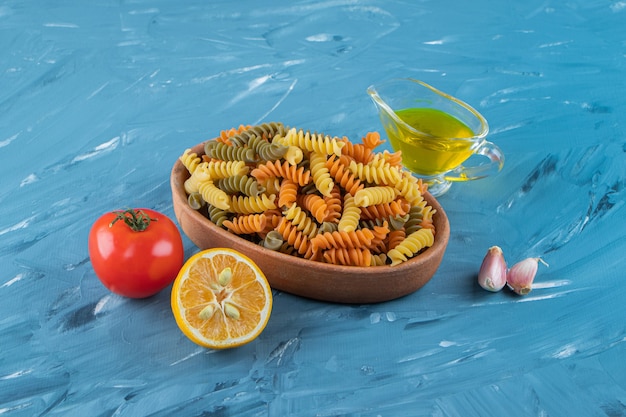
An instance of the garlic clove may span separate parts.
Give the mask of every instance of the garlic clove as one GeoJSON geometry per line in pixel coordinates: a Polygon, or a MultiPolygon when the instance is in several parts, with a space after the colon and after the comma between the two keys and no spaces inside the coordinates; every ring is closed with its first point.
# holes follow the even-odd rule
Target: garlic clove
{"type": "Polygon", "coordinates": [[[497,246],[493,246],[488,249],[481,265],[478,275],[478,282],[481,287],[487,291],[496,292],[501,290],[507,284],[507,266],[501,248],[497,246]]]}
{"type": "Polygon", "coordinates": [[[519,295],[527,295],[532,289],[532,285],[536,275],[538,267],[538,263],[541,262],[546,266],[550,266],[539,257],[531,257],[517,263],[512,267],[510,269],[507,274],[507,284],[509,288],[519,295]]]}

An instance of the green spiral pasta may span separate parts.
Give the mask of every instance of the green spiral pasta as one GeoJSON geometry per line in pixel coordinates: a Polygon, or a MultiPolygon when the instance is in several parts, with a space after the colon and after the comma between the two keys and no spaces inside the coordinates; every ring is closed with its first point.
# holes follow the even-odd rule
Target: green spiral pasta
{"type": "Polygon", "coordinates": [[[248,147],[254,151],[258,155],[258,159],[262,161],[272,161],[283,158],[287,152],[290,147],[286,145],[282,145],[271,143],[267,141],[261,137],[257,136],[250,138],[248,143],[248,147]]]}
{"type": "Polygon", "coordinates": [[[226,161],[242,161],[246,163],[253,163],[256,159],[256,154],[254,150],[248,147],[230,146],[224,143],[215,140],[211,140],[206,142],[204,146],[205,154],[212,159],[226,161]]]}
{"type": "Polygon", "coordinates": [[[208,217],[216,226],[222,227],[225,220],[227,220],[232,217],[232,214],[227,211],[211,205],[209,203],[208,208],[208,217]]]}
{"type": "Polygon", "coordinates": [[[269,141],[277,135],[284,135],[286,131],[285,126],[279,122],[270,122],[249,127],[241,132],[230,137],[229,140],[233,145],[242,147],[243,146],[250,145],[250,139],[257,138],[269,141]]]}
{"type": "Polygon", "coordinates": [[[244,175],[234,175],[215,180],[216,186],[229,194],[241,193],[250,196],[256,197],[265,191],[265,187],[259,184],[255,178],[244,175]]]}

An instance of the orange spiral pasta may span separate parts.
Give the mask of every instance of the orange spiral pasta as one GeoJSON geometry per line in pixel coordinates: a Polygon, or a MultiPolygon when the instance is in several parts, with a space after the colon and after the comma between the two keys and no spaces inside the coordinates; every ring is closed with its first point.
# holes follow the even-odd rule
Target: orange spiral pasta
{"type": "Polygon", "coordinates": [[[341,217],[343,208],[342,203],[342,194],[341,190],[338,185],[335,185],[329,196],[322,196],[327,206],[327,214],[323,220],[324,222],[337,223],[341,217]]]}
{"type": "Polygon", "coordinates": [[[400,229],[396,230],[393,230],[389,232],[386,248],[387,250],[388,251],[395,248],[396,247],[405,239],[406,235],[406,233],[404,229],[400,229]]]}
{"type": "Polygon", "coordinates": [[[323,252],[323,258],[325,262],[338,265],[355,266],[371,266],[372,262],[372,257],[371,253],[368,249],[352,248],[333,248],[323,252]]]}
{"type": "Polygon", "coordinates": [[[298,196],[297,201],[298,205],[307,210],[311,213],[316,220],[320,223],[324,221],[328,214],[328,207],[326,202],[321,196],[314,194],[302,194],[298,196]]]}
{"type": "Polygon", "coordinates": [[[388,203],[378,204],[365,207],[360,207],[361,211],[361,219],[374,219],[385,218],[395,216],[404,216],[407,212],[408,208],[407,208],[402,204],[402,200],[398,199],[388,203]]]}
{"type": "Polygon", "coordinates": [[[350,232],[340,231],[320,233],[311,239],[311,245],[314,251],[323,250],[333,248],[366,248],[370,246],[374,236],[373,232],[368,229],[360,229],[350,232]]]}
{"type": "Polygon", "coordinates": [[[348,193],[354,196],[358,190],[365,188],[359,179],[357,179],[353,173],[349,171],[346,165],[342,163],[342,159],[332,155],[326,162],[326,167],[330,174],[341,187],[348,193]]]}
{"type": "Polygon", "coordinates": [[[380,138],[380,134],[377,132],[369,132],[362,138],[362,142],[365,147],[372,150],[385,142],[385,141],[380,138]]]}
{"type": "Polygon", "coordinates": [[[290,179],[285,178],[282,179],[278,193],[278,206],[283,208],[291,206],[296,200],[298,193],[298,184],[290,179]]]}
{"type": "Polygon", "coordinates": [[[348,161],[352,160],[358,163],[362,163],[367,164],[373,158],[373,154],[372,149],[374,148],[369,148],[363,144],[357,144],[350,142],[348,138],[344,137],[342,140],[345,144],[342,150],[342,154],[348,161]]]}
{"type": "Polygon", "coordinates": [[[289,164],[289,162],[285,161],[281,163],[279,159],[275,161],[270,161],[259,165],[250,172],[250,174],[262,183],[271,178],[287,178],[297,183],[298,185],[303,186],[309,183],[311,172],[303,167],[299,167],[289,164]]]}
{"type": "Polygon", "coordinates": [[[311,257],[313,254],[309,240],[303,232],[297,230],[296,226],[294,226],[292,222],[283,217],[275,229],[277,231],[283,236],[284,241],[294,248],[299,254],[305,257],[311,257]]]}
{"type": "Polygon", "coordinates": [[[240,215],[235,217],[231,220],[224,220],[223,225],[230,231],[237,234],[252,234],[262,232],[266,226],[267,218],[262,214],[249,214],[247,215],[240,215]]]}

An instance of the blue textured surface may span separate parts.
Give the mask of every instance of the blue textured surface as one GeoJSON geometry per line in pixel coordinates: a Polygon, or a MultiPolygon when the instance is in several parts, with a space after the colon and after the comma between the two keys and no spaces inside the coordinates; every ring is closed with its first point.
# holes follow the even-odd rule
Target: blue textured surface
{"type": "MultiPolygon", "coordinates": [[[[626,66],[626,4],[622,1],[386,1],[180,1],[109,1],[91,2],[12,0],[0,2],[0,158],[3,176],[0,188],[0,415],[15,416],[288,416],[626,416],[625,204],[626,148],[624,79],[626,66]],[[508,160],[499,176],[454,186],[440,200],[451,221],[451,240],[443,262],[434,279],[421,290],[402,299],[375,305],[335,305],[275,292],[274,312],[266,329],[256,341],[235,350],[213,351],[199,348],[183,336],[170,313],[168,289],[149,300],[133,301],[112,295],[95,279],[85,245],[90,223],[103,212],[127,206],[148,206],[173,216],[169,185],[170,168],[184,149],[235,125],[272,121],[357,138],[371,130],[382,130],[365,88],[371,84],[395,76],[419,78],[474,105],[491,123],[490,139],[502,148],[508,160]],[[506,291],[490,294],[476,286],[475,275],[488,246],[500,244],[509,260],[541,255],[551,266],[541,267],[534,291],[522,299],[506,291]]],[[[197,249],[185,239],[186,257],[197,249]]]]}

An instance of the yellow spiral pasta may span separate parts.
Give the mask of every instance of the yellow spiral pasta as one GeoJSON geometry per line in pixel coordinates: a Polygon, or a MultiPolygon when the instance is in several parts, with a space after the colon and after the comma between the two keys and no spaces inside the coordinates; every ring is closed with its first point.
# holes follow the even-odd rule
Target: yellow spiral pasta
{"type": "Polygon", "coordinates": [[[249,172],[249,168],[244,161],[212,161],[207,163],[207,170],[212,180],[234,176],[239,175],[245,175],[249,172]]]}
{"type": "Polygon", "coordinates": [[[351,161],[348,169],[362,181],[364,181],[378,185],[389,185],[394,184],[399,181],[401,176],[400,172],[397,168],[390,165],[382,158],[376,156],[372,161],[366,164],[358,163],[355,161],[351,161]]]}
{"type": "Polygon", "coordinates": [[[393,266],[405,261],[416,254],[423,249],[432,246],[434,242],[434,235],[432,229],[420,229],[405,237],[405,239],[387,253],[388,258],[391,259],[391,265],[393,266]]]}
{"type": "Polygon", "coordinates": [[[283,214],[286,219],[291,221],[298,231],[303,231],[301,232],[310,238],[316,235],[318,227],[314,220],[309,217],[304,210],[303,210],[294,202],[283,214]]]}
{"type": "Polygon", "coordinates": [[[327,159],[325,154],[315,152],[311,152],[309,158],[310,170],[316,187],[321,194],[328,197],[331,193],[334,186],[334,183],[326,164],[327,159]]]}
{"type": "Polygon", "coordinates": [[[258,196],[238,196],[234,195],[230,197],[229,205],[232,212],[243,214],[262,213],[267,210],[276,209],[277,207],[274,202],[275,198],[274,194],[270,195],[262,194],[258,196]]]}
{"type": "Polygon", "coordinates": [[[379,204],[390,203],[394,201],[399,192],[399,191],[392,187],[386,186],[375,186],[364,188],[356,192],[354,199],[355,205],[359,207],[366,207],[379,204]]]}
{"type": "Polygon", "coordinates": [[[198,165],[201,163],[201,158],[195,153],[191,152],[191,149],[186,149],[183,153],[179,158],[184,167],[188,170],[190,174],[193,174],[198,165]]]}
{"type": "Polygon", "coordinates": [[[361,213],[361,209],[355,204],[354,198],[351,194],[347,193],[344,197],[343,209],[338,225],[338,230],[348,232],[356,230],[360,219],[361,213]]]}
{"type": "Polygon", "coordinates": [[[323,153],[328,155],[333,154],[340,156],[341,154],[341,150],[346,144],[339,139],[320,134],[317,134],[291,128],[283,138],[277,138],[277,141],[289,146],[296,146],[304,150],[311,152],[323,153]]]}
{"type": "Polygon", "coordinates": [[[225,210],[230,210],[230,199],[227,193],[215,186],[214,182],[210,180],[201,182],[198,186],[198,191],[204,200],[209,204],[220,209],[225,210]]]}
{"type": "Polygon", "coordinates": [[[207,181],[211,179],[210,173],[208,169],[208,163],[204,162],[200,162],[195,168],[188,179],[184,181],[184,186],[185,190],[188,194],[197,193],[199,190],[199,184],[204,181],[207,181]]]}

